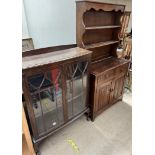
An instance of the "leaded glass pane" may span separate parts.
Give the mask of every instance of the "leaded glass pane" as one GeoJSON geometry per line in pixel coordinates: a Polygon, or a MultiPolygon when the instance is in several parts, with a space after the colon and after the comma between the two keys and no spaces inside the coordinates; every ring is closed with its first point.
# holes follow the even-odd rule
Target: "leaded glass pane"
{"type": "Polygon", "coordinates": [[[67,69],[67,97],[68,115],[69,119],[73,117],[83,111],[86,107],[86,102],[85,104],[86,98],[86,92],[87,78],[86,74],[85,74],[87,70],[88,62],[81,62],[79,63],[70,65],[67,69]]]}
{"type": "Polygon", "coordinates": [[[39,135],[53,128],[53,129],[64,123],[63,111],[62,96],[62,87],[61,74],[60,70],[56,69],[49,71],[42,74],[35,75],[29,78],[29,87],[30,89],[33,106],[34,113],[35,115],[38,132],[39,135]]]}
{"type": "Polygon", "coordinates": [[[38,134],[40,134],[45,131],[44,125],[41,123],[43,123],[43,119],[42,114],[40,101],[39,96],[39,94],[35,94],[31,95],[33,107],[35,117],[36,121],[37,131],[38,129],[38,134]]]}

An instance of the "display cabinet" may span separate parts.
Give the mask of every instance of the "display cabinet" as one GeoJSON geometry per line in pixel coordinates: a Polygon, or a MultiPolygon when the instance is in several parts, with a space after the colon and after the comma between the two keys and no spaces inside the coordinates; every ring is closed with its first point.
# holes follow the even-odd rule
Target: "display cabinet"
{"type": "Polygon", "coordinates": [[[23,61],[22,65],[23,71],[23,89],[25,100],[25,108],[27,112],[30,123],[30,127],[36,152],[38,151],[38,146],[39,142],[53,133],[71,122],[79,117],[85,113],[89,113],[88,99],[88,95],[89,87],[88,88],[89,80],[89,66],[91,59],[91,52],[77,47],[64,50],[42,54],[27,56],[23,57],[23,61]]]}

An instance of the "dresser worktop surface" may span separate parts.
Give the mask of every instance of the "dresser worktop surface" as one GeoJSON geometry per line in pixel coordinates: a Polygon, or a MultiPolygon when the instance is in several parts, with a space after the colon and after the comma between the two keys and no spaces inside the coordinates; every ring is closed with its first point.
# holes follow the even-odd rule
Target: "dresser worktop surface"
{"type": "Polygon", "coordinates": [[[97,75],[108,70],[118,67],[129,62],[128,60],[120,58],[120,59],[118,58],[112,57],[107,59],[94,64],[91,66],[91,74],[96,75],[97,75]]]}

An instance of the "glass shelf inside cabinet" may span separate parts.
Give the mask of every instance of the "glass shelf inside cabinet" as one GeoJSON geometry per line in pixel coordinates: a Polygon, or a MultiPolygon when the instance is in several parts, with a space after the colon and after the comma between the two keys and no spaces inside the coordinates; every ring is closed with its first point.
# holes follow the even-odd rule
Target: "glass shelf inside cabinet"
{"type": "Polygon", "coordinates": [[[81,63],[73,64],[67,67],[67,100],[68,114],[68,118],[70,119],[81,112],[86,109],[86,95],[87,77],[86,72],[87,70],[88,62],[79,62],[81,63]]]}
{"type": "Polygon", "coordinates": [[[39,135],[40,135],[52,128],[54,129],[58,127],[60,125],[64,123],[63,111],[62,100],[62,88],[61,73],[59,69],[55,69],[41,74],[35,75],[29,78],[29,87],[31,94],[32,104],[35,116],[36,122],[37,127],[39,135]]]}

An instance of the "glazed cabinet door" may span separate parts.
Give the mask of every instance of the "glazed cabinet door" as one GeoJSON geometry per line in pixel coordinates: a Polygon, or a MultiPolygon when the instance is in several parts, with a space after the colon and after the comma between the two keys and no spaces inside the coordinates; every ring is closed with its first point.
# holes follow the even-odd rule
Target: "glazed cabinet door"
{"type": "Polygon", "coordinates": [[[97,102],[95,110],[96,108],[96,111],[100,111],[102,109],[107,105],[109,104],[110,100],[110,95],[111,91],[110,93],[112,82],[111,81],[109,82],[102,84],[104,85],[98,86],[96,93],[97,95],[97,102]]]}
{"type": "Polygon", "coordinates": [[[67,108],[68,120],[72,119],[74,117],[80,113],[88,108],[87,102],[88,88],[88,69],[89,63],[87,60],[83,60],[83,61],[71,63],[66,66],[66,78],[67,100],[67,108]]]}
{"type": "Polygon", "coordinates": [[[34,131],[38,139],[38,137],[43,135],[47,132],[53,130],[59,126],[64,123],[64,114],[63,97],[62,76],[62,72],[60,68],[56,68],[50,70],[50,69],[45,72],[40,73],[29,76],[27,78],[28,94],[29,92],[30,104],[32,105],[28,108],[32,110],[30,118],[32,116],[32,112],[34,118],[33,122],[35,126],[37,131],[34,131]]]}
{"type": "Polygon", "coordinates": [[[114,101],[118,100],[118,98],[122,96],[124,87],[124,84],[125,76],[122,76],[118,78],[113,81],[112,86],[112,91],[111,89],[112,93],[111,96],[112,94],[112,101],[110,102],[116,102],[114,101]]]}

